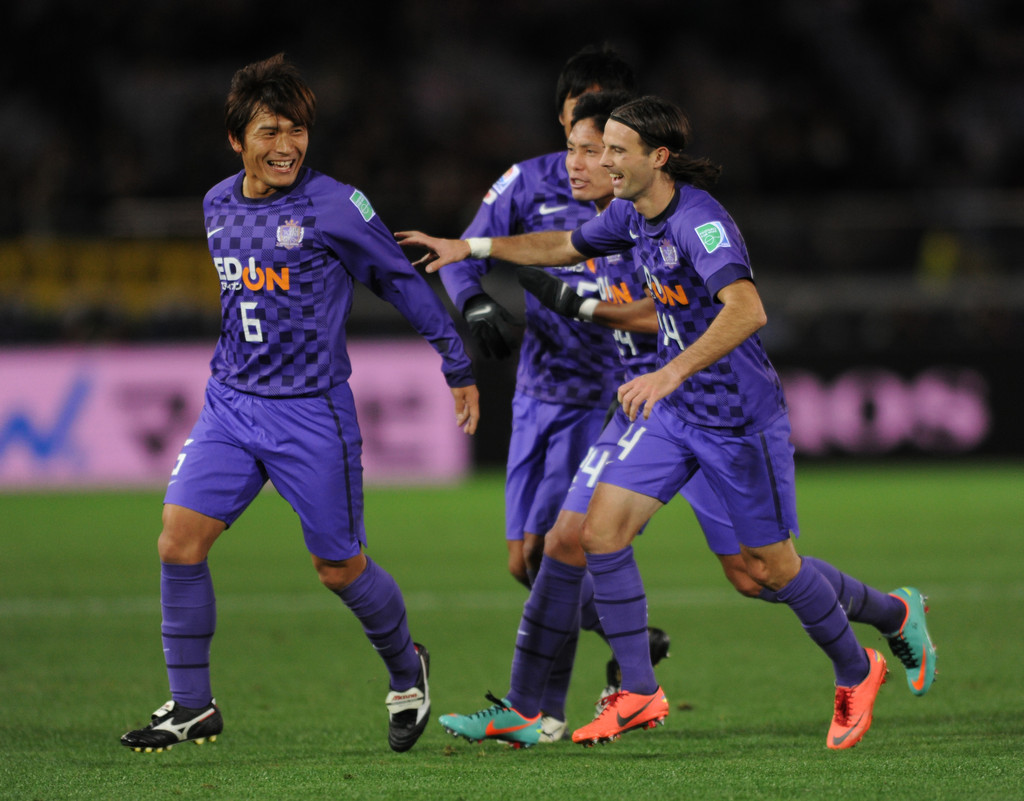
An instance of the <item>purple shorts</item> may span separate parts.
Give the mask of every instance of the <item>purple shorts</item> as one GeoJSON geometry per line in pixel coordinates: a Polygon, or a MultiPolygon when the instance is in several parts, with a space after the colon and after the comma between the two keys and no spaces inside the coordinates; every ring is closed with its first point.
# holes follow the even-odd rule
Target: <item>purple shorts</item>
{"type": "Polygon", "coordinates": [[[795,470],[788,418],[783,414],[760,432],[744,436],[726,436],[683,423],[663,404],[656,404],[649,420],[638,418],[620,438],[602,468],[599,481],[617,486],[667,502],[682,489],[699,469],[714,496],[722,502],[739,543],[749,547],[765,546],[798,534],[795,494],[795,470]]]}
{"type": "Polygon", "coordinates": [[[554,525],[577,466],[583,459],[589,446],[598,436],[606,415],[606,409],[543,402],[517,393],[512,400],[513,417],[505,486],[506,540],[522,540],[525,532],[542,536],[554,525]]]}
{"type": "Polygon", "coordinates": [[[210,378],[200,416],[181,451],[167,487],[164,502],[182,506],[231,525],[252,502],[268,479],[299,516],[307,550],[325,560],[343,560],[357,555],[365,544],[360,437],[351,390],[347,384],[340,384],[318,397],[271,399],[238,392],[210,378]]]}
{"type": "MultiPolygon", "coordinates": [[[[630,423],[620,406],[604,429],[596,443],[591,447],[576,473],[563,504],[563,509],[574,512],[585,513],[604,467],[630,438],[630,423]]],[[[710,549],[714,554],[725,555],[738,554],[741,549],[727,511],[721,500],[714,494],[702,471],[698,470],[678,491],[692,507],[710,549]]]]}

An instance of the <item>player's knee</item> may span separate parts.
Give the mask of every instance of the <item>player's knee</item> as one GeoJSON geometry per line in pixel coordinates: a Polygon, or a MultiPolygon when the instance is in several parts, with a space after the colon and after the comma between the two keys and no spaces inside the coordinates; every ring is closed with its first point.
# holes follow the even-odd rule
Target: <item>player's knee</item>
{"type": "Polygon", "coordinates": [[[751,598],[759,598],[764,587],[752,579],[745,572],[741,575],[726,575],[733,586],[741,595],[751,598]]]}
{"type": "Polygon", "coordinates": [[[743,596],[753,598],[758,598],[765,585],[754,578],[748,571],[745,566],[734,567],[724,566],[726,577],[735,589],[743,596]]]}
{"type": "Polygon", "coordinates": [[[788,584],[800,569],[800,559],[796,552],[791,540],[784,540],[774,544],[757,548],[744,548],[743,557],[746,570],[750,577],[760,585],[773,591],[778,591],[788,584]]]}
{"type": "Polygon", "coordinates": [[[549,545],[546,541],[544,553],[546,557],[551,558],[563,563],[575,565],[585,565],[585,555],[578,536],[567,540],[562,540],[552,541],[549,545]]]}
{"type": "Polygon", "coordinates": [[[314,557],[313,562],[320,582],[328,589],[336,593],[341,592],[359,577],[366,568],[366,558],[361,554],[351,559],[334,561],[325,560],[314,557]]]}
{"type": "Polygon", "coordinates": [[[162,518],[162,529],[157,542],[158,554],[161,562],[172,564],[197,564],[205,559],[213,543],[224,528],[223,523],[185,508],[169,504],[164,507],[162,518]]]}
{"type": "Polygon", "coordinates": [[[564,563],[581,566],[585,566],[585,555],[580,540],[580,524],[582,520],[582,515],[574,515],[568,516],[564,513],[559,518],[555,525],[547,534],[544,539],[544,555],[564,563]]]}
{"type": "Polygon", "coordinates": [[[795,575],[795,571],[791,571],[784,566],[776,564],[770,564],[766,565],[761,562],[756,570],[751,570],[751,577],[762,587],[772,591],[777,592],[786,586],[792,579],[795,575]]]}
{"type": "Polygon", "coordinates": [[[763,588],[749,573],[742,557],[738,555],[719,555],[725,576],[736,590],[745,597],[758,598],[763,588]]]}
{"type": "Polygon", "coordinates": [[[602,550],[602,546],[606,538],[600,528],[592,523],[591,519],[588,515],[584,520],[580,528],[579,537],[580,545],[585,553],[598,552],[602,550]]]}
{"type": "Polygon", "coordinates": [[[322,586],[335,593],[341,592],[352,582],[344,577],[339,571],[325,569],[316,571],[322,586]]]}

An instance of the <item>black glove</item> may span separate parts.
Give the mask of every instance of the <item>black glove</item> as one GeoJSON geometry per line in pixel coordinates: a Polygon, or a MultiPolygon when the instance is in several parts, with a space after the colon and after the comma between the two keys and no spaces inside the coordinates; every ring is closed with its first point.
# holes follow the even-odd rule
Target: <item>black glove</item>
{"type": "Polygon", "coordinates": [[[537,297],[541,304],[561,315],[575,320],[584,301],[569,284],[551,275],[545,269],[529,266],[522,266],[517,268],[518,281],[524,289],[537,297]]]}
{"type": "Polygon", "coordinates": [[[470,298],[464,305],[463,315],[469,326],[471,335],[485,356],[490,358],[505,359],[509,357],[516,344],[516,339],[514,330],[515,320],[507,310],[485,293],[481,293],[470,298]]]}

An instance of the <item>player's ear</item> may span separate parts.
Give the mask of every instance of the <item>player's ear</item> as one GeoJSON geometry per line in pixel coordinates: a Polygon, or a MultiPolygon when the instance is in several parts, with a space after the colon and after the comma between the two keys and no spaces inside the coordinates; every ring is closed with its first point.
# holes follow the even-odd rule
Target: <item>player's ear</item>
{"type": "Polygon", "coordinates": [[[229,143],[231,147],[236,153],[240,154],[243,152],[244,148],[243,144],[235,138],[233,134],[229,133],[228,135],[229,143]]]}

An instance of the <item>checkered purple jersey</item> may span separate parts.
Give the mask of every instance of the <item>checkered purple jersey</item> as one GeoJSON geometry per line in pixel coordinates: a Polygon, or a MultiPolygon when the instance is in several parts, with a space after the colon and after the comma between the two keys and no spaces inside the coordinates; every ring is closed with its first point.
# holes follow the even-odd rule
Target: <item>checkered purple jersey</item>
{"type": "MultiPolygon", "coordinates": [[[[635,301],[645,298],[643,279],[635,268],[632,250],[620,253],[590,258],[586,263],[595,274],[599,287],[599,293],[602,300],[617,305],[635,301]]],[[[615,330],[613,336],[618,350],[624,382],[638,375],[657,370],[657,335],[615,330]]]]}
{"type": "MultiPolygon", "coordinates": [[[[655,298],[659,324],[658,364],[664,365],[701,336],[722,307],[715,293],[735,280],[753,277],[741,232],[724,208],[707,192],[681,183],[669,207],[654,221],[645,220],[628,201],[615,199],[604,213],[573,232],[573,244],[583,255],[616,252],[632,246],[634,260],[655,298]]],[[[692,376],[663,401],[686,423],[739,435],[760,431],[787,410],[779,378],[758,337],[754,334],[716,363],[692,376]]]]}
{"type": "MultiPolygon", "coordinates": [[[[561,404],[604,407],[614,398],[621,370],[611,330],[588,323],[567,319],[541,305],[533,295],[525,293],[526,328],[521,347],[517,372],[517,391],[539,400],[561,404]]],[[[513,165],[488,191],[474,219],[461,238],[507,235],[550,230],[570,230],[596,215],[595,204],[577,202],[571,195],[564,151],[545,155],[513,165]]],[[[440,272],[443,284],[457,307],[462,310],[467,300],[482,291],[481,278],[498,262],[470,259],[445,266],[440,272]]],[[[598,287],[593,272],[584,263],[565,267],[547,267],[549,272],[572,285],[581,296],[598,296],[598,287]]]]}
{"type": "Polygon", "coordinates": [[[204,198],[204,215],[209,247],[221,284],[222,330],[210,365],[214,378],[239,391],[267,397],[315,396],[348,379],[352,370],[347,352],[345,325],[352,305],[354,281],[358,280],[383,299],[394,305],[442,356],[442,370],[450,387],[473,384],[470,363],[451,319],[435,292],[412,266],[366,198],[358,190],[307,168],[291,187],[263,199],[248,199],[241,194],[244,171],[215,185],[204,198]]]}

